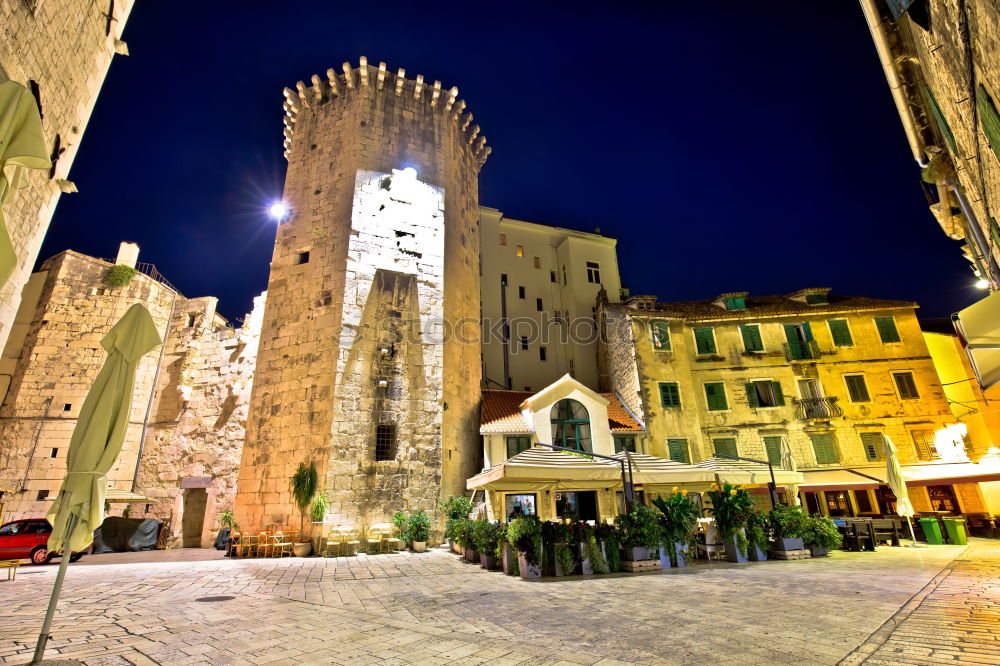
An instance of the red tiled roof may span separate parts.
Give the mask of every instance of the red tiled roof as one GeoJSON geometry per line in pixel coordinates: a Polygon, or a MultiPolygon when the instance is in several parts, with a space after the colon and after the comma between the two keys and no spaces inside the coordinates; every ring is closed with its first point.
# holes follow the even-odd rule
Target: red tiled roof
{"type": "MultiPolygon", "coordinates": [[[[516,391],[484,390],[482,394],[481,421],[480,434],[503,433],[528,433],[532,431],[521,415],[521,404],[535,393],[530,392],[516,391]]],[[[614,432],[642,432],[642,428],[628,413],[613,393],[599,394],[609,401],[608,412],[609,428],[614,432]]]]}
{"type": "Polygon", "coordinates": [[[808,304],[791,298],[787,295],[749,297],[745,299],[746,309],[729,311],[716,304],[711,300],[676,302],[657,302],[652,310],[629,310],[640,314],[653,313],[691,320],[737,319],[753,318],[755,316],[771,316],[830,313],[854,310],[870,310],[912,308],[919,307],[917,303],[909,301],[877,299],[875,298],[842,296],[830,293],[828,297],[829,302],[822,304],[808,304]]]}

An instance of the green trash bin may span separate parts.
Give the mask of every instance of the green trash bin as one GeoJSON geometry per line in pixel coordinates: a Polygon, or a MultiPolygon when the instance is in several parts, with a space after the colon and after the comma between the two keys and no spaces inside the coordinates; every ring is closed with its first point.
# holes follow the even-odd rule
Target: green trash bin
{"type": "Polygon", "coordinates": [[[924,533],[926,541],[930,544],[937,545],[944,545],[941,532],[940,525],[937,518],[929,517],[925,517],[918,520],[924,533]]]}
{"type": "Polygon", "coordinates": [[[943,520],[949,541],[955,545],[967,545],[966,525],[966,521],[962,518],[943,518],[943,520]]]}

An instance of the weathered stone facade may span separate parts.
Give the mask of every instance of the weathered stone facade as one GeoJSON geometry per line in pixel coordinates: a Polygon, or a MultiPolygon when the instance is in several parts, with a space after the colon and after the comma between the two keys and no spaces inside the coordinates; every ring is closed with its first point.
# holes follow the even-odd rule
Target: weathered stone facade
{"type": "MultiPolygon", "coordinates": [[[[0,488],[5,489],[4,519],[44,515],[63,481],[68,446],[82,403],[107,356],[99,341],[134,302],[148,308],[166,345],[143,357],[137,371],[129,426],[119,460],[109,474],[110,487],[145,495],[151,502],[131,505],[131,515],[149,515],[171,523],[171,533],[193,547],[211,544],[218,510],[232,507],[265,296],[255,298],[255,309],[237,330],[215,312],[217,298],[183,298],[148,265],[124,287],[109,287],[103,279],[113,263],[67,251],[47,260],[29,283],[2,360],[2,369],[12,380],[0,406],[0,488]]],[[[124,243],[117,262],[134,266],[138,247],[124,243]]],[[[126,505],[114,505],[111,513],[120,514],[126,505]]]]}
{"type": "Polygon", "coordinates": [[[478,171],[489,151],[454,89],[413,79],[362,62],[356,70],[345,62],[342,75],[331,69],[285,93],[287,172],[284,199],[291,213],[278,227],[235,509],[242,526],[252,528],[270,523],[299,525],[288,482],[299,464],[313,462],[323,479],[333,521],[359,526],[388,519],[395,510],[422,508],[435,513],[439,494],[462,493],[465,479],[477,470],[478,388],[480,383],[478,171]]]}
{"type": "Polygon", "coordinates": [[[33,82],[37,87],[44,131],[56,163],[52,172],[28,171],[28,187],[19,191],[13,201],[4,206],[4,218],[19,262],[8,284],[0,286],[0,348],[4,347],[24,287],[31,272],[61,192],[58,180],[66,180],[98,94],[116,50],[125,52],[124,43],[118,41],[135,0],[120,0],[110,4],[79,0],[14,0],[0,3],[0,81],[13,80],[30,88],[33,82]]]}

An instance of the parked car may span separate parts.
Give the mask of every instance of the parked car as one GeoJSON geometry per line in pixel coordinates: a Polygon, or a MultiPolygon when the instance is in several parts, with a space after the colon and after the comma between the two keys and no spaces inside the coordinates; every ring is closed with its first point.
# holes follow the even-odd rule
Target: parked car
{"type": "MultiPolygon", "coordinates": [[[[47,543],[52,527],[45,518],[36,518],[11,521],[0,526],[0,560],[23,559],[29,559],[33,564],[40,565],[48,564],[52,558],[60,554],[48,552],[47,543]]],[[[73,553],[70,558],[70,562],[75,562],[82,557],[84,553],[73,553]]]]}

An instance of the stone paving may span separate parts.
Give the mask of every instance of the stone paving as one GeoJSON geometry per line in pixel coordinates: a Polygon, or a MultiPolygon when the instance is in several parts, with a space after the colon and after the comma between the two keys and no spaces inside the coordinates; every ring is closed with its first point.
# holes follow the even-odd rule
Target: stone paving
{"type": "MultiPolygon", "coordinates": [[[[332,559],[224,560],[217,551],[193,550],[89,556],[69,569],[47,656],[100,664],[412,664],[417,663],[498,664],[721,664],[1000,663],[1000,544],[980,540],[969,547],[881,548],[875,553],[836,553],[826,559],[737,565],[716,563],[647,574],[566,578],[524,581],[464,563],[446,551],[332,559]],[[219,602],[202,599],[232,596],[219,602]]],[[[22,567],[15,582],[0,581],[0,663],[27,663],[35,641],[57,567],[22,567]]]]}

